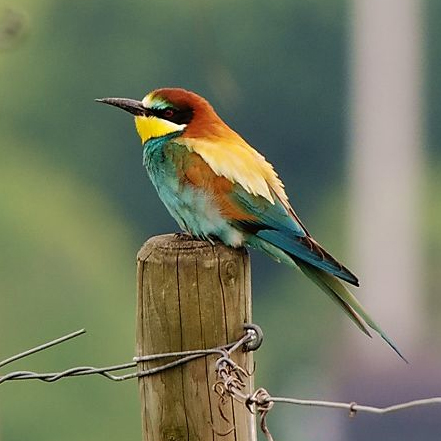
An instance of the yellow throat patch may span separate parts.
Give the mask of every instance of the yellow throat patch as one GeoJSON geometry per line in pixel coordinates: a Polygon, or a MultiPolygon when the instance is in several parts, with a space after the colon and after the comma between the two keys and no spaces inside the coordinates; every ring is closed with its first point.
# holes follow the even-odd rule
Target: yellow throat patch
{"type": "Polygon", "coordinates": [[[179,132],[184,130],[187,124],[181,124],[181,125],[153,116],[135,116],[135,123],[138,134],[141,139],[143,144],[149,140],[153,138],[161,137],[175,132],[179,132]]]}

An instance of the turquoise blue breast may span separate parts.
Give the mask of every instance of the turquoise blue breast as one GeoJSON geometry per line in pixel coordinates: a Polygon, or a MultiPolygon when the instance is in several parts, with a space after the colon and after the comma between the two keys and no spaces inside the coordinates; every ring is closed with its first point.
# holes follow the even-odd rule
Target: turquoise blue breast
{"type": "Polygon", "coordinates": [[[157,191],[160,198],[170,213],[177,222],[182,230],[186,231],[199,238],[206,239],[216,236],[228,244],[236,246],[242,244],[243,236],[223,218],[212,196],[202,189],[196,188],[178,176],[183,176],[183,170],[178,168],[185,167],[187,157],[189,153],[187,147],[173,141],[174,135],[152,139],[145,144],[143,154],[143,163],[153,184],[157,191]]]}

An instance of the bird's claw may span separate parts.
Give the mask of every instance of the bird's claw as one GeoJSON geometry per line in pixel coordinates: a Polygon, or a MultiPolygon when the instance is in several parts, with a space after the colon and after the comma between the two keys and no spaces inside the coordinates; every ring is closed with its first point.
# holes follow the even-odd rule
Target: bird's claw
{"type": "Polygon", "coordinates": [[[174,237],[179,240],[186,241],[195,240],[195,239],[192,235],[187,232],[180,231],[182,232],[178,232],[174,233],[174,237]]]}

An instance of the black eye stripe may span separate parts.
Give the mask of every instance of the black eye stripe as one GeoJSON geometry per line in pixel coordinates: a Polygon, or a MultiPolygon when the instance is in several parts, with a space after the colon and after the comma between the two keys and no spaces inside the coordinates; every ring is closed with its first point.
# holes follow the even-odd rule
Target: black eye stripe
{"type": "Polygon", "coordinates": [[[180,109],[169,107],[162,109],[149,109],[149,113],[150,113],[159,118],[170,121],[177,124],[188,124],[192,120],[193,114],[193,109],[189,108],[184,109],[180,109]],[[172,115],[168,115],[170,110],[172,111],[172,115]]]}

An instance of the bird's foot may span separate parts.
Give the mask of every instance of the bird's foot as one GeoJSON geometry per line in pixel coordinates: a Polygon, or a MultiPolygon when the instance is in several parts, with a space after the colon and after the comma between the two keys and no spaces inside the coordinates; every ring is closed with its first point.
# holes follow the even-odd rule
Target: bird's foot
{"type": "Polygon", "coordinates": [[[182,241],[186,241],[197,240],[197,238],[196,238],[190,234],[191,233],[180,231],[182,232],[178,232],[174,233],[174,237],[177,239],[182,241]]]}
{"type": "Polygon", "coordinates": [[[213,237],[209,236],[208,236],[204,239],[207,241],[213,246],[215,245],[215,241],[213,237]]]}

